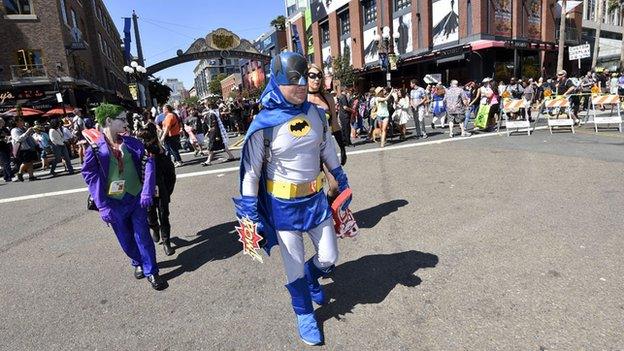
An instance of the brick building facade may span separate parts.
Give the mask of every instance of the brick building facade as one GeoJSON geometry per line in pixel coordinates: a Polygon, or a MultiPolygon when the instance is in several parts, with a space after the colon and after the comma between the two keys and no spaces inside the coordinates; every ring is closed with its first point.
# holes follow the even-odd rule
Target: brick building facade
{"type": "Polygon", "coordinates": [[[66,103],[82,107],[88,107],[102,101],[120,102],[129,98],[126,76],[123,72],[124,58],[119,33],[102,0],[26,0],[18,2],[10,1],[0,1],[0,40],[3,44],[3,49],[0,53],[0,93],[8,93],[13,99],[5,99],[1,110],[13,108],[17,103],[45,110],[57,104],[55,96],[55,92],[62,92],[66,103]]]}
{"type": "MultiPolygon", "coordinates": [[[[383,85],[387,75],[380,65],[379,54],[396,54],[396,70],[392,70],[392,85],[397,86],[407,86],[410,78],[421,78],[426,74],[440,74],[445,83],[454,78],[464,82],[489,77],[505,80],[512,76],[527,77],[537,77],[543,74],[552,75],[556,67],[558,28],[560,8],[556,0],[334,0],[312,0],[294,10],[292,1],[286,0],[289,16],[287,30],[290,38],[298,37],[299,41],[289,40],[289,49],[294,50],[298,43],[311,62],[328,67],[339,54],[349,55],[352,66],[357,70],[360,77],[358,84],[365,88],[372,85],[383,85]],[[387,40],[377,40],[378,35],[383,36],[383,27],[388,27],[387,40]]],[[[568,14],[566,22],[566,45],[576,45],[580,40],[582,5],[568,14]]]]}

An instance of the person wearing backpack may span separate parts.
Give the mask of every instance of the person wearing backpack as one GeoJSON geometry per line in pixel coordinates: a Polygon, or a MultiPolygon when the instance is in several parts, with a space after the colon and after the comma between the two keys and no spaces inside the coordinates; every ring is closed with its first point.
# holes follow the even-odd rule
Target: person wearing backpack
{"type": "Polygon", "coordinates": [[[85,130],[84,134],[90,146],[86,151],[82,174],[92,199],[103,221],[112,228],[122,249],[131,260],[131,264],[134,268],[134,278],[139,279],[146,277],[152,288],[156,290],[164,290],[169,284],[159,276],[154,243],[150,235],[147,217],[147,210],[153,203],[155,184],[154,159],[146,151],[142,143],[134,137],[122,135],[127,127],[126,112],[121,106],[103,103],[96,110],[96,118],[99,125],[103,128],[102,132],[94,129],[85,130]]]}

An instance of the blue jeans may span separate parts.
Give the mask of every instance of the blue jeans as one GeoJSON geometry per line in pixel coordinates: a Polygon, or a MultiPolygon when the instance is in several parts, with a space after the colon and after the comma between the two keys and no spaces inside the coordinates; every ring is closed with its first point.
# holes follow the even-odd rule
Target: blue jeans
{"type": "Polygon", "coordinates": [[[70,173],[74,173],[68,149],[65,145],[54,145],[53,143],[52,147],[55,157],[50,166],[51,172],[54,172],[56,169],[57,163],[63,159],[67,167],[67,171],[70,173]]]}
{"type": "Polygon", "coordinates": [[[173,156],[175,162],[180,162],[182,161],[181,157],[179,153],[180,145],[180,136],[178,135],[176,136],[170,137],[166,137],[164,141],[164,146],[167,153],[169,157],[173,156]]]}
{"type": "Polygon", "coordinates": [[[474,105],[467,107],[465,114],[466,112],[464,123],[464,129],[466,130],[468,127],[468,123],[470,119],[472,113],[475,112],[476,114],[476,107],[478,107],[474,105]]]}

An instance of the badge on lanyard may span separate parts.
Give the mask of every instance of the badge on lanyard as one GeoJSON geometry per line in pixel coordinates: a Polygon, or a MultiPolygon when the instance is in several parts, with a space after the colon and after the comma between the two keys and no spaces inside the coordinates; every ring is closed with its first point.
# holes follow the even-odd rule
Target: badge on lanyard
{"type": "Polygon", "coordinates": [[[125,191],[125,180],[118,180],[111,182],[108,193],[108,195],[114,196],[123,194],[125,191]]]}
{"type": "Polygon", "coordinates": [[[155,195],[153,196],[158,197],[159,197],[159,187],[157,184],[155,187],[155,195]]]}

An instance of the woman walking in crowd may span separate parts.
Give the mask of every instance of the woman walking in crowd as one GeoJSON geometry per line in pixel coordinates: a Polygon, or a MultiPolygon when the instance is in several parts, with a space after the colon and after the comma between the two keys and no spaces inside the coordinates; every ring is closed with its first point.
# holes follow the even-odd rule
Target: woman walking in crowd
{"type": "Polygon", "coordinates": [[[45,132],[43,126],[39,125],[34,125],[34,131],[33,138],[37,143],[39,147],[40,153],[39,151],[39,156],[41,160],[41,170],[48,168],[47,160],[48,156],[52,155],[53,151],[51,147],[51,142],[48,133],[45,132]]]}
{"type": "Polygon", "coordinates": [[[34,176],[33,163],[38,160],[38,155],[36,151],[36,143],[32,136],[34,132],[33,127],[25,127],[25,123],[22,117],[18,117],[16,121],[16,127],[11,130],[11,136],[13,144],[13,149],[14,155],[19,161],[21,163],[17,175],[17,177],[20,182],[24,182],[23,173],[29,173],[29,181],[34,181],[39,179],[34,176]]]}
{"type": "Polygon", "coordinates": [[[156,189],[153,203],[148,209],[148,223],[152,233],[152,238],[155,243],[162,241],[164,251],[167,256],[173,255],[175,251],[171,246],[170,240],[171,226],[169,218],[170,212],[169,205],[176,181],[175,167],[170,158],[165,153],[158,140],[156,125],[149,125],[138,132],[138,138],[142,141],[149,156],[153,158],[155,166],[156,189]]]}
{"type": "Polygon", "coordinates": [[[98,210],[103,221],[111,226],[123,250],[131,260],[135,278],[140,279],[146,276],[148,281],[155,290],[165,289],[169,284],[159,277],[154,243],[150,236],[146,209],[153,204],[155,184],[154,159],[147,154],[141,142],[135,138],[123,135],[127,127],[126,113],[120,105],[102,104],[96,110],[96,120],[103,129],[102,133],[92,128],[84,133],[91,146],[87,150],[82,170],[82,174],[88,186],[90,194],[98,210]]]}
{"type": "Polygon", "coordinates": [[[201,164],[203,166],[210,166],[214,157],[215,152],[223,150],[227,153],[228,157],[227,161],[235,160],[235,158],[228,148],[228,136],[220,117],[219,111],[215,102],[205,102],[207,109],[205,112],[209,121],[209,143],[208,150],[209,152],[206,161],[201,164]]]}
{"type": "Polygon", "coordinates": [[[196,157],[200,155],[205,156],[202,150],[201,143],[200,143],[196,134],[197,132],[197,126],[200,122],[200,119],[196,110],[192,109],[190,113],[188,118],[184,122],[184,128],[188,136],[189,142],[194,150],[194,154],[196,157]]]}
{"type": "Polygon", "coordinates": [[[412,118],[411,111],[410,100],[406,93],[404,89],[397,89],[397,95],[398,99],[395,103],[395,112],[393,117],[399,126],[400,132],[400,140],[405,140],[406,136],[407,125],[408,121],[412,118]]]}
{"type": "Polygon", "coordinates": [[[63,135],[60,129],[61,125],[59,119],[54,119],[50,121],[50,125],[49,134],[51,142],[52,150],[55,156],[50,166],[50,174],[55,177],[56,173],[56,167],[58,162],[62,161],[65,163],[65,167],[69,174],[74,174],[74,170],[72,165],[70,156],[69,151],[64,141],[63,135]]]}
{"type": "Polygon", "coordinates": [[[445,124],[446,110],[444,103],[445,87],[441,84],[437,84],[432,90],[431,96],[432,106],[431,104],[433,118],[431,124],[432,129],[435,129],[435,123],[439,118],[440,122],[440,128],[443,128],[445,124]]]}
{"type": "Polygon", "coordinates": [[[465,118],[463,125],[464,125],[464,130],[467,132],[468,124],[472,116],[476,116],[479,104],[480,96],[480,91],[475,82],[471,81],[464,86],[464,90],[469,100],[470,100],[467,109],[466,107],[465,118]]]}
{"type": "Polygon", "coordinates": [[[175,167],[179,167],[182,166],[182,160],[179,151],[181,147],[180,143],[181,133],[181,123],[179,117],[174,113],[171,105],[165,105],[163,109],[165,116],[165,118],[162,124],[162,135],[160,141],[164,146],[169,156],[173,156],[175,162],[174,163],[175,167]]]}
{"type": "Polygon", "coordinates": [[[390,95],[386,95],[385,89],[381,87],[377,87],[375,90],[375,102],[377,119],[377,125],[379,125],[381,129],[381,141],[380,146],[381,148],[385,147],[386,137],[390,114],[389,113],[388,104],[388,100],[390,95]]]}

